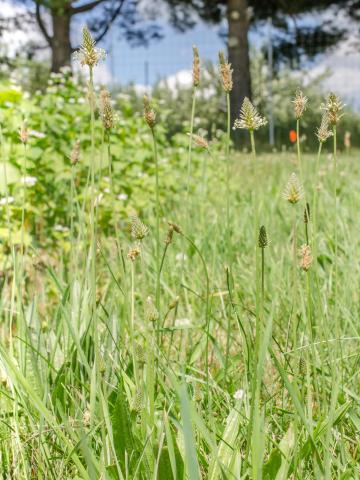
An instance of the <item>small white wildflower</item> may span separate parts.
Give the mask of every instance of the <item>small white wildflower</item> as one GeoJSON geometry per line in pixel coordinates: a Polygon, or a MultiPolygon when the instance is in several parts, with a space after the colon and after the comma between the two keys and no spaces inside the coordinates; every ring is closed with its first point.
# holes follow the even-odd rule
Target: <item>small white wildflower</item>
{"type": "Polygon", "coordinates": [[[242,389],[239,389],[234,393],[233,398],[236,400],[240,400],[244,397],[245,393],[246,392],[242,389]]]}
{"type": "Polygon", "coordinates": [[[0,199],[0,206],[2,206],[13,203],[14,201],[14,197],[10,196],[8,197],[4,197],[0,199]]]}
{"type": "Polygon", "coordinates": [[[187,255],[185,253],[181,252],[179,252],[176,256],[175,258],[177,262],[179,262],[186,261],[187,259],[187,255]]]}
{"type": "Polygon", "coordinates": [[[20,178],[20,183],[27,186],[34,186],[37,182],[37,178],[32,176],[25,176],[20,178]]]}
{"type": "Polygon", "coordinates": [[[62,67],[61,66],[60,70],[63,75],[71,74],[72,71],[70,66],[67,65],[62,67]]]}
{"type": "Polygon", "coordinates": [[[175,326],[178,327],[184,327],[182,328],[190,327],[191,325],[191,320],[188,318],[180,318],[175,320],[175,326]]]}
{"type": "Polygon", "coordinates": [[[124,201],[128,199],[128,195],[126,193],[122,193],[118,195],[117,198],[122,201],[124,201]]]}
{"type": "Polygon", "coordinates": [[[46,137],[46,135],[42,132],[41,132],[34,130],[30,130],[29,133],[30,136],[33,137],[41,139],[46,137]]]}
{"type": "Polygon", "coordinates": [[[54,226],[54,230],[58,232],[62,232],[64,233],[69,231],[69,228],[60,224],[58,224],[54,226]]]}
{"type": "Polygon", "coordinates": [[[96,208],[101,202],[103,198],[103,193],[101,193],[95,198],[94,205],[96,208]]]}

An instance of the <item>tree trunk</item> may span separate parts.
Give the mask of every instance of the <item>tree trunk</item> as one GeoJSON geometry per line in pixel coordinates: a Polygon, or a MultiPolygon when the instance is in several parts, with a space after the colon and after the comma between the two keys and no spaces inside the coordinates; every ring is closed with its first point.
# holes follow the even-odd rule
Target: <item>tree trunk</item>
{"type": "Polygon", "coordinates": [[[70,12],[64,10],[60,12],[52,11],[51,13],[53,29],[53,35],[51,43],[52,57],[52,72],[59,72],[60,68],[66,66],[71,66],[71,57],[72,51],[70,37],[70,27],[71,17],[70,12]]]}
{"type": "MultiPolygon", "coordinates": [[[[239,112],[243,101],[245,97],[251,98],[251,77],[250,72],[249,49],[248,35],[249,23],[247,7],[248,7],[247,0],[228,0],[227,7],[228,33],[228,57],[233,69],[233,89],[230,96],[231,112],[231,119],[232,125],[239,112]]],[[[238,146],[239,142],[239,133],[238,131],[233,134],[234,143],[238,146]]]]}

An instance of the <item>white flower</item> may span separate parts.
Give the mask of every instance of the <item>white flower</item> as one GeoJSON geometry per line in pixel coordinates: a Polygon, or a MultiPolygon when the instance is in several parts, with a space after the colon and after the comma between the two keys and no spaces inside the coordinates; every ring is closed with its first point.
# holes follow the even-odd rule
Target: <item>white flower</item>
{"type": "Polygon", "coordinates": [[[34,186],[37,182],[37,178],[32,176],[25,176],[20,178],[20,183],[22,183],[24,185],[30,186],[34,186]]]}
{"type": "Polygon", "coordinates": [[[101,193],[95,198],[94,205],[96,208],[101,202],[103,197],[103,193],[101,193]]]}
{"type": "Polygon", "coordinates": [[[4,205],[13,203],[14,201],[14,197],[10,196],[8,197],[4,197],[0,199],[0,206],[4,206],[4,205]]]}
{"type": "Polygon", "coordinates": [[[191,325],[191,320],[188,318],[180,318],[175,320],[175,326],[178,327],[190,327],[191,325]]]}
{"type": "Polygon", "coordinates": [[[188,260],[187,259],[187,255],[185,253],[181,252],[179,252],[176,256],[176,258],[175,256],[176,261],[180,263],[180,262],[188,260]]]}
{"type": "Polygon", "coordinates": [[[116,197],[120,200],[124,201],[128,199],[128,195],[126,193],[122,193],[120,194],[116,197]]]}
{"type": "Polygon", "coordinates": [[[41,139],[46,137],[46,135],[42,132],[41,132],[34,130],[30,130],[29,133],[30,136],[41,139]]]}
{"type": "Polygon", "coordinates": [[[104,191],[104,193],[109,193],[107,194],[111,193],[110,189],[109,188],[105,188],[104,191]]]}
{"type": "Polygon", "coordinates": [[[70,66],[67,65],[62,67],[61,66],[60,70],[62,74],[67,75],[65,74],[70,74],[72,71],[70,66]]]}
{"type": "Polygon", "coordinates": [[[237,390],[234,394],[233,398],[236,400],[240,400],[244,397],[245,393],[246,392],[242,389],[238,389],[240,390],[237,390]]]}
{"type": "Polygon", "coordinates": [[[67,232],[69,231],[68,227],[61,225],[62,224],[57,224],[56,226],[55,224],[54,230],[58,232],[67,232]]]}

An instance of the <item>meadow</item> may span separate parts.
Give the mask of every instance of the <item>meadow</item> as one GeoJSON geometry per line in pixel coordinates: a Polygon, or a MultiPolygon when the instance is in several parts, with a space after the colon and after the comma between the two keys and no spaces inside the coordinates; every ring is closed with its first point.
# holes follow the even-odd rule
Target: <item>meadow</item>
{"type": "MultiPolygon", "coordinates": [[[[256,152],[256,137],[267,122],[249,101],[245,101],[235,126],[244,131],[244,152],[235,151],[230,142],[231,121],[209,142],[196,130],[197,88],[202,77],[197,53],[194,49],[192,109],[186,131],[169,147],[161,120],[161,107],[145,96],[143,114],[135,117],[125,109],[117,116],[107,90],[97,91],[91,78],[102,54],[84,29],[84,42],[78,56],[88,77],[88,85],[78,93],[67,73],[58,78],[63,102],[56,91],[39,100],[39,112],[33,104],[25,123],[20,109],[3,112],[1,143],[2,162],[1,237],[0,412],[0,469],[3,479],[208,479],[360,479],[359,351],[359,267],[358,210],[360,203],[358,150],[343,149],[337,134],[343,120],[343,105],[335,93],[326,96],[322,110],[298,90],[288,101],[294,110],[293,127],[298,134],[294,146],[280,152],[256,152]],[[310,107],[317,112],[319,129],[313,133],[319,152],[306,152],[301,136],[302,124],[310,107]],[[54,168],[58,156],[64,162],[54,168]]],[[[219,76],[226,106],[231,88],[231,67],[221,55],[219,76]]]]}

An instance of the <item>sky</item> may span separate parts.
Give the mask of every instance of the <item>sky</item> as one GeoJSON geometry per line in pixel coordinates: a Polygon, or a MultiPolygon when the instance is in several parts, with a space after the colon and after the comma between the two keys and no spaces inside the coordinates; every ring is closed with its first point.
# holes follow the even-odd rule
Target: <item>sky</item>
{"type": "MultiPolygon", "coordinates": [[[[224,42],[219,36],[219,27],[210,26],[198,21],[196,28],[181,34],[165,24],[162,25],[164,36],[162,40],[152,42],[149,47],[131,48],[126,41],[119,39],[115,27],[111,29],[102,46],[108,51],[107,61],[97,71],[98,80],[104,83],[121,84],[127,84],[131,82],[142,88],[146,85],[152,85],[160,78],[166,78],[173,84],[178,80],[183,83],[190,82],[192,54],[192,45],[198,45],[202,59],[217,60],[218,51],[225,48],[224,42]]],[[[349,48],[350,40],[338,46],[332,52],[323,56],[310,68],[308,73],[309,77],[315,77],[328,69],[332,72],[323,84],[324,90],[334,90],[345,97],[347,102],[353,105],[360,111],[360,53],[349,48]]],[[[32,40],[42,41],[40,33],[32,32],[27,34],[18,31],[5,34],[4,41],[12,51],[28,39],[30,34],[32,40]]],[[[2,14],[7,12],[10,16],[14,11],[14,6],[11,0],[0,0],[0,6],[2,14]]],[[[78,16],[73,30],[80,32],[85,19],[78,16]]],[[[249,41],[253,44],[258,44],[263,40],[257,35],[252,34],[249,41]]]]}

